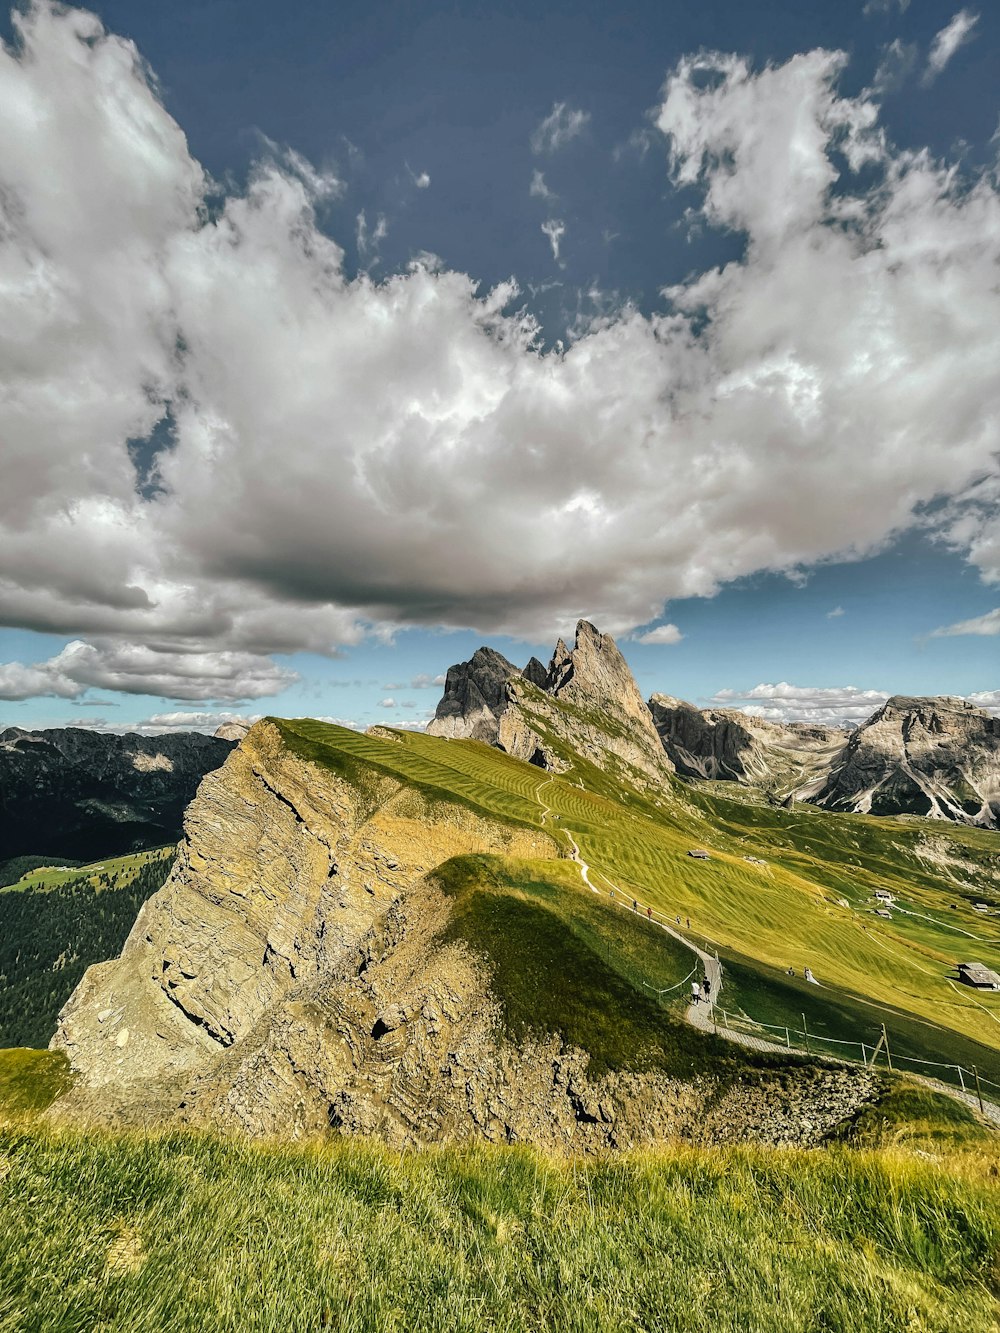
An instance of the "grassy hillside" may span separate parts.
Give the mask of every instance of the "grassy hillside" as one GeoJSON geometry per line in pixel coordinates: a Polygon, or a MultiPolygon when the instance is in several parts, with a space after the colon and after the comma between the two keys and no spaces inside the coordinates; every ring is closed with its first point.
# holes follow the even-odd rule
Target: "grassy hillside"
{"type": "MultiPolygon", "coordinates": [[[[807,1004],[817,1032],[874,1045],[883,1021],[900,1041],[900,1053],[935,1060],[947,1055],[1000,1084],[1000,994],[974,992],[956,982],[955,964],[971,956],[1000,970],[1000,918],[979,916],[970,905],[976,898],[1000,903],[1000,835],[976,830],[837,814],[798,805],[790,810],[736,800],[675,784],[660,797],[641,796],[563,748],[571,767],[558,779],[477,742],[451,741],[400,731],[389,741],[312,721],[279,722],[289,743],[317,763],[383,772],[511,822],[564,831],[576,842],[595,882],[691,924],[691,938],[745,969],[742,982],[730,991],[738,1007],[757,1020],[777,1022],[772,982],[790,966],[800,978],[807,965],[821,984],[809,990],[807,1004]],[[889,888],[899,903],[891,922],[872,914],[874,889],[889,888]],[[693,847],[709,848],[712,859],[698,862],[686,854],[693,847]]],[[[542,737],[556,749],[559,738],[542,737]]]]}
{"type": "Polygon", "coordinates": [[[256,1145],[181,1132],[158,1136],[52,1131],[37,1118],[69,1077],[62,1053],[0,1050],[0,1331],[30,1329],[260,1333],[281,1329],[416,1333],[550,1330],[784,1333],[793,1328],[841,1333],[992,1333],[1000,1316],[1000,1189],[992,1140],[960,1106],[900,1082],[840,1133],[841,1146],[822,1151],[669,1148],[589,1162],[558,1159],[526,1148],[471,1148],[398,1154],[350,1140],[304,1147],[256,1145]]]}
{"type": "Polygon", "coordinates": [[[455,902],[445,938],[464,940],[486,958],[494,974],[496,992],[504,998],[507,1034],[518,1042],[530,1035],[557,1035],[590,1054],[589,1072],[598,1078],[609,1070],[658,1070],[684,1078],[710,1073],[721,1085],[754,1069],[786,1067],[786,1058],[758,1054],[696,1030],[684,1020],[692,975],[701,971],[690,951],[643,917],[624,912],[584,888],[572,864],[548,862],[510,862],[493,856],[464,856],[447,861],[435,876],[455,902]]]}
{"type": "Polygon", "coordinates": [[[585,1163],[561,1160],[524,1148],[472,1148],[399,1154],[351,1141],[306,1148],[226,1141],[180,1133],[163,1136],[57,1133],[22,1120],[0,1126],[0,1331],[29,1329],[268,1333],[276,1329],[414,1333],[569,1330],[693,1333],[785,1333],[796,1328],[848,1333],[993,1333],[1000,1318],[1000,1183],[963,1113],[905,1090],[863,1124],[845,1128],[845,1146],[824,1151],[670,1148],[585,1163]],[[907,1145],[885,1147],[911,1127],[907,1145]]]}
{"type": "Polygon", "coordinates": [[[164,883],[173,862],[173,847],[116,858],[77,868],[36,866],[15,883],[0,889],[0,1046],[46,1046],[54,1033],[57,1015],[88,966],[118,954],[143,902],[164,883]]]}

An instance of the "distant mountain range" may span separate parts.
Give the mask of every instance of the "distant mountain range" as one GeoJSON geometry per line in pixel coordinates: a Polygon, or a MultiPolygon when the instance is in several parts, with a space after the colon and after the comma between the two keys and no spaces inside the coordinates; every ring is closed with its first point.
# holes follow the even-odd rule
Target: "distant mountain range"
{"type": "Polygon", "coordinates": [[[31,853],[83,862],[172,842],[181,837],[183,813],[205,774],[221,766],[238,739],[191,732],[157,736],[119,735],[78,728],[31,731],[10,727],[0,733],[0,861],[31,853]]]}
{"type": "Polygon", "coordinates": [[[565,728],[565,708],[545,710],[545,696],[572,704],[574,693],[588,702],[575,720],[574,747],[602,763],[610,755],[649,785],[671,772],[685,779],[733,782],[759,790],[771,799],[787,802],[802,800],[834,810],[879,815],[918,815],[992,828],[1000,827],[1000,719],[958,698],[893,696],[853,733],[838,727],[769,721],[732,710],[704,709],[664,694],[654,694],[646,705],[613,639],[581,621],[572,652],[560,640],[548,669],[534,658],[522,670],[488,646],[448,670],[444,694],[428,730],[430,734],[484,740],[519,757],[555,770],[559,766],[545,740],[546,727],[565,728]]]}

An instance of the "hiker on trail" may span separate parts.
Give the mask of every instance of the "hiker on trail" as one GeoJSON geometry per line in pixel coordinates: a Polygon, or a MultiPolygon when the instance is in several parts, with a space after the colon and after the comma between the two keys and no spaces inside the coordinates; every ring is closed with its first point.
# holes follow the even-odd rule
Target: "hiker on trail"
{"type": "Polygon", "coordinates": [[[633,899],[632,906],[632,911],[637,912],[638,907],[637,900],[633,899]]]}
{"type": "Polygon", "coordinates": [[[651,907],[647,907],[647,917],[652,920],[652,915],[653,915],[651,907]]]}
{"type": "Polygon", "coordinates": [[[678,914],[675,919],[677,925],[680,926],[681,922],[681,918],[678,914]]]}
{"type": "Polygon", "coordinates": [[[702,982],[702,989],[704,993],[705,1002],[709,1002],[711,997],[711,984],[708,975],[706,974],[702,982]]]}
{"type": "Polygon", "coordinates": [[[686,917],[686,927],[689,931],[691,928],[691,922],[690,917],[686,917]]]}
{"type": "Polygon", "coordinates": [[[691,983],[691,1000],[692,1004],[696,1005],[700,1002],[701,994],[699,984],[695,979],[691,983]]]}

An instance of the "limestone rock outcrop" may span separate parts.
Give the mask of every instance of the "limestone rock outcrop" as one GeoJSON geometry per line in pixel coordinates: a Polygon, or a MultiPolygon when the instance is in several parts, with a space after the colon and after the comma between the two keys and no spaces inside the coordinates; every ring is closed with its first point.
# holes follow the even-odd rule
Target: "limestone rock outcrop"
{"type": "Polygon", "coordinates": [[[827,774],[795,792],[797,797],[829,809],[883,815],[913,814],[987,827],[1000,827],[1000,719],[958,698],[893,696],[851,735],[842,753],[827,774]]]}
{"type": "Polygon", "coordinates": [[[237,743],[242,740],[250,729],[250,724],[239,722],[231,722],[220,725],[213,733],[213,737],[237,743]]]}
{"type": "Polygon", "coordinates": [[[78,1078],[70,1099],[79,1112],[127,1117],[132,1106],[145,1116],[175,1113],[195,1081],[209,1079],[220,1060],[238,1049],[240,1062],[273,1045],[272,1026],[284,1022],[285,1006],[310,1002],[317,988],[325,995],[334,977],[358,973],[358,949],[383,927],[377,924],[403,892],[449,856],[478,850],[527,857],[557,856],[559,850],[547,835],[496,824],[462,807],[425,808],[413,790],[386,776],[371,775],[363,791],[331,772],[297,758],[285,746],[273,722],[259,722],[222,768],[205,779],[185,818],[186,836],[167,885],[144,904],[119,958],[90,968],[61,1013],[52,1046],[66,1051],[78,1078]]]}
{"type": "Polygon", "coordinates": [[[745,783],[783,797],[826,773],[847,744],[847,735],[843,729],[810,724],[777,723],[729,709],[699,709],[690,703],[664,694],[654,694],[648,703],[657,732],[678,773],[685,777],[745,783]]]}
{"type": "Polygon", "coordinates": [[[634,786],[660,786],[674,769],[661,743],[648,708],[614,639],[583,620],[579,621],[572,650],[560,638],[547,669],[534,657],[522,671],[493,650],[480,647],[469,662],[458,664],[448,670],[444,695],[427,730],[431,734],[482,740],[518,757],[553,771],[564,771],[574,753],[617,773],[634,786]]]}
{"type": "Polygon", "coordinates": [[[180,837],[184,811],[205,775],[223,764],[233,747],[233,741],[192,732],[161,735],[110,734],[79,727],[31,731],[13,727],[0,732],[0,860],[29,853],[85,861],[176,841],[180,837]]]}
{"type": "Polygon", "coordinates": [[[429,734],[454,738],[468,738],[496,744],[500,717],[508,703],[506,688],[507,681],[521,672],[498,651],[485,646],[476,650],[469,661],[453,665],[448,669],[443,696],[427,729],[429,734]]]}

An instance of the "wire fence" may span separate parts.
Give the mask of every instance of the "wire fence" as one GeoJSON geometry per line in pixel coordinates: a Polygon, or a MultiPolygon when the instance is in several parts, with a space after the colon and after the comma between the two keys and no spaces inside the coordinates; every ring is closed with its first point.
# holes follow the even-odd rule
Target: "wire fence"
{"type": "Polygon", "coordinates": [[[902,1054],[892,1049],[891,1036],[884,1027],[877,1042],[827,1037],[793,1025],[776,1025],[755,1021],[742,1014],[734,1014],[719,1006],[715,1006],[716,1027],[760,1039],[768,1045],[804,1051],[808,1054],[822,1054],[825,1048],[838,1048],[829,1052],[837,1058],[873,1068],[880,1063],[891,1070],[910,1069],[954,1086],[964,1093],[1000,1103],[1000,1084],[979,1073],[975,1066],[968,1068],[960,1064],[929,1060],[902,1054]]]}
{"type": "MultiPolygon", "coordinates": [[[[878,1064],[891,1070],[909,1069],[954,1087],[965,1095],[978,1098],[981,1108],[984,1099],[1000,1106],[1000,1084],[981,1074],[976,1067],[918,1058],[902,1054],[892,1048],[891,1033],[884,1026],[876,1041],[828,1037],[791,1025],[777,1025],[756,1021],[743,1013],[735,1014],[712,1002],[716,1030],[762,1046],[800,1051],[813,1055],[827,1053],[834,1058],[873,1069],[878,1064]]],[[[690,918],[666,913],[617,888],[608,890],[609,899],[618,906],[667,929],[698,953],[703,952],[677,932],[692,931],[690,918]]],[[[659,990],[643,982],[644,987],[660,997],[685,985],[700,970],[697,964],[681,982],[659,990]]],[[[704,955],[712,952],[706,941],[704,955]]],[[[591,885],[597,893],[603,891],[591,885]]]]}

